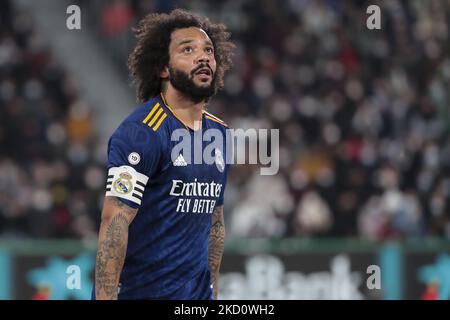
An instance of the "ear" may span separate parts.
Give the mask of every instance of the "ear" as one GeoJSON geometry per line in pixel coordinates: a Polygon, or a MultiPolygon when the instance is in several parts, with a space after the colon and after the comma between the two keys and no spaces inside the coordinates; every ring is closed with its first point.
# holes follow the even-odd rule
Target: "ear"
{"type": "Polygon", "coordinates": [[[164,79],[168,79],[169,77],[169,71],[167,66],[165,67],[164,67],[160,73],[160,78],[164,79]]]}

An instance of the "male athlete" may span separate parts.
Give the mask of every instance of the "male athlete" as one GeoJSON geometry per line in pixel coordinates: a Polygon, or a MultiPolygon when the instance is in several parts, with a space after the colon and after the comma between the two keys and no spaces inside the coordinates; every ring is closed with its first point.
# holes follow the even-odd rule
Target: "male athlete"
{"type": "Polygon", "coordinates": [[[231,56],[234,46],[229,40],[229,34],[224,25],[211,23],[208,19],[177,9],[168,14],[150,14],[141,21],[136,31],[138,42],[129,59],[128,65],[137,85],[139,98],[143,101],[119,126],[111,136],[108,146],[108,176],[98,243],[93,297],[97,299],[217,299],[217,279],[223,252],[225,231],[222,209],[228,166],[225,162],[227,152],[226,147],[214,149],[215,164],[194,164],[194,152],[177,154],[175,158],[170,154],[178,141],[172,141],[172,132],[182,129],[192,137],[200,130],[216,129],[223,134],[225,142],[226,124],[205,110],[206,103],[223,85],[224,74],[231,66],[231,56]]]}

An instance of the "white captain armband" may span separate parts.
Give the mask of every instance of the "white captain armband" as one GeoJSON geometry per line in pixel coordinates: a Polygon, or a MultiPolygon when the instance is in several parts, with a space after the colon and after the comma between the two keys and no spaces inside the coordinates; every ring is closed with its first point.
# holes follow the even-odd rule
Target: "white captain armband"
{"type": "Polygon", "coordinates": [[[133,168],[129,166],[123,166],[119,167],[113,167],[109,169],[108,174],[106,192],[106,196],[112,196],[128,200],[140,205],[142,199],[146,184],[149,178],[143,174],[139,173],[133,168]]]}

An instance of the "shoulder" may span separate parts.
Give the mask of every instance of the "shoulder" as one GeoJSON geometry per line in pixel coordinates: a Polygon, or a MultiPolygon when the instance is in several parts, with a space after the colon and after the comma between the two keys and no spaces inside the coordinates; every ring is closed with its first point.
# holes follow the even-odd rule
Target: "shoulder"
{"type": "Polygon", "coordinates": [[[216,127],[219,127],[227,130],[228,126],[224,121],[207,111],[203,111],[204,114],[206,119],[212,124],[216,127]]]}
{"type": "Polygon", "coordinates": [[[136,107],[133,111],[124,121],[126,123],[133,123],[140,124],[144,128],[148,128],[155,132],[156,132],[166,119],[167,115],[161,103],[158,98],[155,97],[136,107]]]}
{"type": "Polygon", "coordinates": [[[110,141],[112,140],[131,145],[144,148],[158,144],[160,144],[161,139],[158,129],[164,121],[165,119],[164,113],[157,100],[151,99],[145,103],[136,107],[119,125],[112,135],[110,141]]]}

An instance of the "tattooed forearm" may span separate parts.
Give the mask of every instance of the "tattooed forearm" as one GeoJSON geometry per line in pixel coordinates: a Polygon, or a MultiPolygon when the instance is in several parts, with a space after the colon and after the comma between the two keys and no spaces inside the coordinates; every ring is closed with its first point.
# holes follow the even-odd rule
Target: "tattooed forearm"
{"type": "Polygon", "coordinates": [[[121,212],[125,213],[127,218],[128,223],[130,224],[134,217],[136,213],[136,210],[130,207],[123,202],[119,199],[115,197],[112,197],[109,199],[114,206],[121,209],[121,212]]]}
{"type": "Polygon", "coordinates": [[[95,277],[96,299],[117,299],[117,289],[120,275],[125,258],[128,238],[128,233],[129,221],[125,213],[119,212],[108,222],[104,223],[103,220],[100,230],[99,243],[96,262],[95,277]]]}
{"type": "Polygon", "coordinates": [[[215,299],[217,299],[218,291],[218,280],[219,270],[222,258],[224,248],[225,230],[224,220],[223,216],[222,207],[217,207],[214,212],[212,218],[212,224],[211,231],[209,237],[208,261],[211,274],[211,281],[213,285],[214,295],[215,299]]]}

